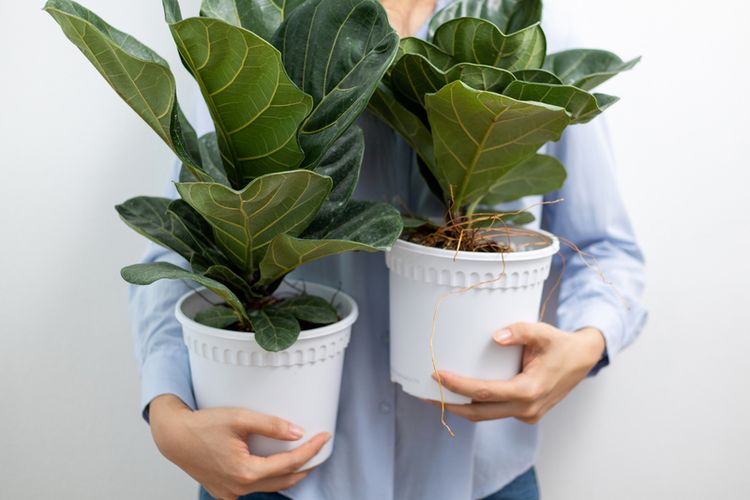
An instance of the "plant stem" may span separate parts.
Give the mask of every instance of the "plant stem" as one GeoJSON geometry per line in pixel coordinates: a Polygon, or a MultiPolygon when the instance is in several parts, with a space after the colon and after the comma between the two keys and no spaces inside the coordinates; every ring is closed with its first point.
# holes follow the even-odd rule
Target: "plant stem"
{"type": "MultiPolygon", "coordinates": [[[[469,220],[476,210],[477,207],[480,201],[480,198],[478,198],[468,206],[466,212],[466,216],[469,220]]],[[[470,222],[467,227],[470,228],[472,227],[473,223],[470,222]]]]}

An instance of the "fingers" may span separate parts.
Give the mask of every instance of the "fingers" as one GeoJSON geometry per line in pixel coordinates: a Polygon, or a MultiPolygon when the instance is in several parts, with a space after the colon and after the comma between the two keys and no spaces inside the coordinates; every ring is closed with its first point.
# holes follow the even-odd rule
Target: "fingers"
{"type": "MultiPolygon", "coordinates": [[[[523,376],[519,375],[510,380],[485,380],[463,377],[450,372],[439,371],[440,380],[445,388],[451,391],[468,397],[478,402],[529,401],[537,397],[535,389],[523,376]]],[[[434,374],[433,378],[438,380],[434,374]]]]}
{"type": "Polygon", "coordinates": [[[258,492],[276,492],[288,489],[294,486],[307,476],[312,470],[308,470],[306,471],[300,472],[263,480],[253,483],[252,490],[245,493],[246,494],[258,492]]]}
{"type": "Polygon", "coordinates": [[[525,423],[535,424],[542,418],[544,411],[541,405],[536,403],[503,402],[501,403],[477,403],[465,405],[446,405],[446,410],[456,415],[473,422],[487,421],[513,417],[525,423]]]}
{"type": "Polygon", "coordinates": [[[253,465],[263,478],[272,478],[296,473],[298,469],[314,457],[331,438],[330,433],[320,433],[302,445],[290,451],[269,456],[270,457],[254,457],[257,462],[253,465]]]}
{"type": "Polygon", "coordinates": [[[534,344],[542,346],[547,345],[553,327],[544,323],[531,323],[519,322],[508,326],[496,332],[493,336],[494,341],[502,346],[519,345],[530,345],[534,344]]]}
{"type": "Polygon", "coordinates": [[[293,441],[301,439],[304,435],[304,429],[296,425],[281,418],[255,412],[250,410],[236,409],[234,414],[235,420],[235,428],[244,434],[257,434],[281,440],[293,441]]]}
{"type": "Polygon", "coordinates": [[[513,417],[518,416],[519,412],[518,403],[502,402],[504,403],[490,403],[461,405],[449,404],[445,405],[446,410],[456,415],[464,418],[472,422],[513,417]]]}

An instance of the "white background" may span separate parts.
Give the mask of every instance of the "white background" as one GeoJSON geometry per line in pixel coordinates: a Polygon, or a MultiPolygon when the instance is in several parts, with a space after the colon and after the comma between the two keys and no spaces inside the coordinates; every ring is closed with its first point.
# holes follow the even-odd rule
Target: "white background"
{"type": "MultiPolygon", "coordinates": [[[[620,165],[620,182],[649,263],[647,301],[652,316],[643,337],[594,380],[586,381],[543,421],[543,449],[538,466],[544,495],[548,500],[750,499],[750,367],[750,309],[747,206],[750,163],[744,145],[748,142],[749,9],[745,2],[549,0],[565,12],[585,45],[609,48],[627,57],[643,54],[643,64],[605,89],[624,100],[607,112],[620,165]]],[[[0,218],[2,226],[0,300],[0,499],[194,499],[195,483],[159,455],[139,414],[139,386],[126,310],[126,285],[119,279],[118,268],[138,260],[145,242],[118,220],[112,206],[134,195],[162,193],[172,161],[171,153],[103,81],[35,1],[2,1],[4,25],[0,37],[4,55],[0,73],[0,218]]],[[[118,27],[128,31],[168,58],[177,73],[184,109],[192,109],[193,92],[163,23],[159,0],[87,0],[87,5],[118,27]]],[[[197,12],[197,0],[182,1],[184,12],[197,12]]]]}

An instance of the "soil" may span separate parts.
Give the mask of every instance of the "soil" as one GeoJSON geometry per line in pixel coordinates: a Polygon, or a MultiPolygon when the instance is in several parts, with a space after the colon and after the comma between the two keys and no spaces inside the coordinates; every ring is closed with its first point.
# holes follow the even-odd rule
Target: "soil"
{"type": "Polygon", "coordinates": [[[417,228],[411,229],[404,232],[402,239],[410,242],[429,247],[448,250],[493,253],[508,253],[514,251],[510,244],[498,242],[498,232],[491,229],[483,228],[463,228],[455,226],[445,226],[437,228],[428,226],[424,226],[417,228]]]}

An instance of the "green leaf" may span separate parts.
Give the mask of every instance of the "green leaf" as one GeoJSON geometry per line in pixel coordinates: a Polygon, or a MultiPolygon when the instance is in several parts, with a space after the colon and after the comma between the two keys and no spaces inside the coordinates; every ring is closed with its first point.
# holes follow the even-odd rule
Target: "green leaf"
{"type": "Polygon", "coordinates": [[[535,220],[535,217],[532,213],[525,211],[518,213],[503,214],[503,215],[501,220],[506,224],[514,226],[521,226],[529,224],[535,220]]]}
{"type": "Polygon", "coordinates": [[[332,188],[332,179],[307,170],[296,170],[288,172],[269,174],[257,178],[240,191],[215,183],[177,183],[177,189],[181,197],[203,216],[213,228],[217,245],[232,262],[246,276],[252,276],[271,241],[279,234],[286,233],[292,236],[298,235],[308,226],[332,188]]]}
{"type": "Polygon", "coordinates": [[[286,299],[277,305],[271,306],[275,310],[282,311],[293,315],[297,320],[315,324],[325,325],[334,323],[338,321],[338,314],[334,306],[327,301],[319,297],[306,294],[286,299]]]}
{"type": "Polygon", "coordinates": [[[223,305],[213,305],[195,314],[194,320],[199,323],[210,327],[222,329],[226,328],[240,321],[240,319],[236,312],[231,308],[223,305]]]}
{"type": "MultiPolygon", "coordinates": [[[[206,277],[214,279],[224,284],[236,293],[244,302],[249,303],[258,298],[262,298],[261,294],[255,292],[247,281],[236,273],[228,266],[219,264],[214,264],[206,268],[202,273],[206,277]]],[[[192,260],[190,265],[195,269],[192,260]]]]}
{"type": "MultiPolygon", "coordinates": [[[[199,151],[203,170],[216,182],[229,186],[229,182],[226,176],[218,146],[216,132],[209,132],[199,138],[199,151]]],[[[180,182],[193,182],[198,181],[190,172],[190,170],[183,165],[179,178],[180,182]]]]}
{"type": "Polygon", "coordinates": [[[333,186],[327,198],[311,223],[309,227],[319,227],[328,223],[330,219],[348,203],[356,187],[359,177],[362,160],[364,155],[365,142],[363,130],[358,125],[352,125],[332,146],[325,154],[320,163],[314,170],[318,174],[330,177],[333,182],[333,186]]]}
{"type": "Polygon", "coordinates": [[[453,205],[456,210],[481,198],[489,192],[490,188],[514,166],[531,156],[543,145],[549,141],[556,141],[571,120],[563,108],[544,104],[523,102],[501,95],[472,89],[461,82],[453,82],[436,93],[427,96],[426,106],[433,133],[437,163],[433,173],[441,185],[447,203],[453,194],[453,205]]]}
{"type": "Polygon", "coordinates": [[[179,0],[162,0],[162,4],[164,12],[165,20],[169,23],[174,23],[182,20],[182,15],[179,3],[179,0]]]}
{"type": "Polygon", "coordinates": [[[255,339],[261,347],[267,351],[276,352],[284,350],[294,344],[299,336],[300,332],[300,326],[297,320],[291,313],[271,308],[264,308],[253,315],[252,321],[252,325],[255,335],[255,339]]]}
{"type": "Polygon", "coordinates": [[[390,86],[399,100],[411,111],[422,119],[428,127],[424,105],[425,94],[436,92],[449,83],[459,80],[478,90],[484,90],[501,93],[515,78],[511,72],[491,66],[468,63],[457,64],[446,71],[442,71],[433,65],[424,56],[412,54],[405,54],[395,65],[391,73],[390,86]]]}
{"type": "Polygon", "coordinates": [[[459,0],[451,3],[436,13],[430,21],[428,35],[431,38],[439,26],[450,20],[461,17],[472,17],[485,19],[496,25],[504,33],[512,33],[541,21],[542,5],[541,0],[459,0]]]}
{"type": "Polygon", "coordinates": [[[297,141],[297,130],[312,108],[312,99],[298,88],[287,76],[279,52],[262,38],[246,30],[215,19],[192,18],[169,25],[183,60],[197,81],[215,124],[219,148],[225,169],[232,186],[239,188],[260,175],[293,169],[302,162],[304,155],[297,141]]]}
{"type": "Polygon", "coordinates": [[[510,226],[520,226],[528,224],[535,220],[535,216],[531,213],[527,211],[516,212],[497,213],[495,219],[480,220],[472,223],[472,227],[479,228],[500,228],[510,226]]]}
{"type": "Polygon", "coordinates": [[[481,205],[495,205],[519,199],[526,196],[546,194],[561,188],[567,176],[565,169],[561,162],[552,156],[538,154],[513,167],[493,185],[490,191],[481,201],[481,205]]]}
{"type": "Polygon", "coordinates": [[[298,238],[287,234],[281,234],[274,238],[268,251],[260,264],[261,279],[259,284],[270,284],[302,265],[320,258],[345,252],[354,251],[374,252],[388,250],[399,236],[403,228],[400,214],[388,204],[362,201],[351,201],[328,226],[315,232],[307,232],[298,238]]]}
{"type": "Polygon", "coordinates": [[[302,167],[315,168],[329,148],[363,111],[390,63],[398,47],[398,36],[388,22],[387,16],[381,5],[373,0],[309,0],[292,12],[279,29],[274,42],[283,55],[284,64],[291,78],[299,87],[313,98],[314,109],[301,126],[299,139],[306,156],[302,167]]]}
{"type": "Polygon", "coordinates": [[[432,65],[441,70],[447,70],[456,64],[456,61],[448,54],[436,46],[430,43],[414,37],[408,37],[400,40],[398,52],[396,57],[392,65],[394,65],[405,55],[409,54],[416,55],[420,55],[427,59],[432,65]]]}
{"type": "Polygon", "coordinates": [[[588,91],[603,83],[619,73],[631,69],[640,61],[640,57],[624,62],[616,55],[608,51],[595,49],[574,49],[548,55],[544,68],[549,70],[556,74],[565,84],[574,86],[588,91]]]}
{"type": "Polygon", "coordinates": [[[430,131],[420,119],[397,100],[390,89],[385,84],[381,83],[372,97],[369,104],[369,110],[396,131],[410,145],[425,164],[433,168],[435,163],[432,137],[430,131]]]}
{"type": "Polygon", "coordinates": [[[504,34],[490,22],[481,19],[471,18],[459,18],[441,25],[435,33],[434,44],[450,55],[459,62],[467,62],[499,67],[511,71],[541,68],[545,58],[546,50],[546,41],[544,33],[538,23],[508,35],[504,34]]]}
{"type": "Polygon", "coordinates": [[[274,34],[287,15],[293,10],[304,2],[304,0],[203,0],[200,12],[202,16],[220,19],[226,22],[246,29],[253,32],[268,41],[272,40],[274,34]]]}
{"type": "MultiPolygon", "coordinates": [[[[540,102],[565,108],[571,117],[571,124],[585,123],[602,113],[603,109],[599,106],[599,102],[595,96],[574,86],[515,81],[504,90],[503,94],[518,100],[540,102]]],[[[605,107],[613,103],[617,99],[610,96],[604,96],[603,102],[607,103],[605,107]]]]}
{"type": "Polygon", "coordinates": [[[140,196],[129,200],[115,207],[122,220],[135,231],[156,243],[174,251],[187,260],[196,263],[199,267],[213,261],[223,262],[223,257],[220,251],[213,241],[211,228],[205,220],[182,200],[172,200],[164,198],[140,196]]]}
{"type": "Polygon", "coordinates": [[[173,264],[165,262],[137,264],[125,267],[121,271],[121,275],[125,281],[137,285],[148,285],[162,279],[191,280],[207,288],[223,299],[237,314],[241,321],[245,324],[249,324],[247,313],[242,303],[232,291],[222,283],[202,275],[185,270],[173,264]]]}
{"type": "Polygon", "coordinates": [[[404,228],[404,230],[411,229],[415,229],[423,227],[429,227],[437,229],[439,226],[432,221],[427,219],[419,218],[414,217],[402,216],[402,220],[404,228]]]}
{"type": "Polygon", "coordinates": [[[562,85],[563,83],[558,77],[549,71],[541,69],[529,69],[525,70],[518,70],[513,73],[516,79],[523,81],[530,82],[551,84],[562,85]]]}
{"type": "Polygon", "coordinates": [[[71,0],[49,0],[44,8],[58,23],[67,37],[78,47],[110,85],[137,114],[149,125],[176,154],[196,178],[206,181],[213,180],[200,167],[197,137],[192,127],[185,118],[177,102],[175,79],[164,59],[131,36],[115,29],[92,12],[71,0]]]}

